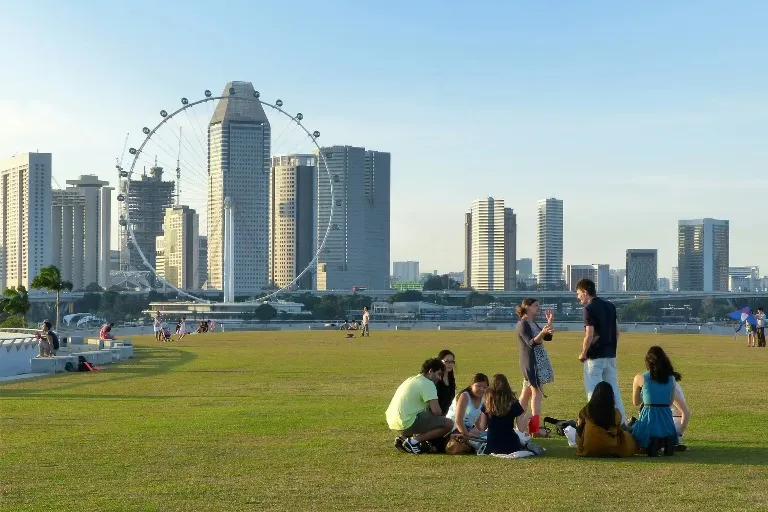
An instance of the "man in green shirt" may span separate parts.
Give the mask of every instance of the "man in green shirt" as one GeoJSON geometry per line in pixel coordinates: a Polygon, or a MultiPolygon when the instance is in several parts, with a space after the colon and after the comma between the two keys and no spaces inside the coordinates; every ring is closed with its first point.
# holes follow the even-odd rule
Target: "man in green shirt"
{"type": "Polygon", "coordinates": [[[442,379],[446,367],[440,359],[428,359],[422,366],[420,374],[409,378],[400,385],[390,403],[386,413],[386,418],[390,429],[396,432],[398,436],[395,441],[395,446],[398,450],[419,455],[424,452],[421,442],[440,438],[445,436],[453,430],[453,421],[443,416],[439,405],[435,383],[442,379]]]}

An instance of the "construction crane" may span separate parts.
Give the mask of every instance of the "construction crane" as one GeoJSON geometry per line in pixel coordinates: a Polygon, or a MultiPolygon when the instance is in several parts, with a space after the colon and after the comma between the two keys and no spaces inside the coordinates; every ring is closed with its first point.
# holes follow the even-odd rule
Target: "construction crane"
{"type": "Polygon", "coordinates": [[[181,142],[182,138],[182,128],[180,125],[179,130],[179,143],[177,156],[176,179],[176,206],[178,207],[180,204],[180,195],[181,191],[180,182],[181,175],[180,162],[181,142]]]}
{"type": "Polygon", "coordinates": [[[119,174],[119,178],[123,178],[127,177],[128,173],[124,171],[122,166],[123,160],[127,145],[129,136],[129,133],[127,133],[124,141],[124,145],[119,157],[120,158],[116,158],[116,168],[119,174]]]}

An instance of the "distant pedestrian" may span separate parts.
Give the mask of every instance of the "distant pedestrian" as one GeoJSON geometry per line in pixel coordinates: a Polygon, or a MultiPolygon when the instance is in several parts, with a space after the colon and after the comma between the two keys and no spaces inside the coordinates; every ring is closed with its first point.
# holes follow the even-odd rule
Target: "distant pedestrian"
{"type": "Polygon", "coordinates": [[[369,329],[369,325],[370,315],[369,310],[367,306],[363,307],[362,324],[362,328],[361,337],[370,336],[369,329]]]}
{"type": "Polygon", "coordinates": [[[766,347],[765,329],[766,315],[763,307],[758,307],[757,312],[755,316],[757,324],[757,338],[759,347],[766,347]]]}
{"type": "Polygon", "coordinates": [[[188,332],[186,326],[185,318],[181,318],[177,327],[177,332],[179,336],[178,341],[180,341],[185,337],[188,332]]]}
{"type": "Polygon", "coordinates": [[[163,323],[162,319],[157,315],[154,320],[153,328],[155,333],[156,341],[162,341],[164,337],[163,332],[163,323]]]}
{"type": "Polygon", "coordinates": [[[622,422],[626,423],[626,415],[622,401],[618,381],[616,361],[617,345],[620,333],[615,306],[610,302],[597,297],[596,288],[594,282],[588,279],[582,279],[576,284],[577,298],[583,306],[583,317],[585,329],[585,335],[579,359],[584,365],[584,383],[588,401],[598,383],[604,381],[611,385],[615,396],[615,406],[621,412],[622,422]]]}

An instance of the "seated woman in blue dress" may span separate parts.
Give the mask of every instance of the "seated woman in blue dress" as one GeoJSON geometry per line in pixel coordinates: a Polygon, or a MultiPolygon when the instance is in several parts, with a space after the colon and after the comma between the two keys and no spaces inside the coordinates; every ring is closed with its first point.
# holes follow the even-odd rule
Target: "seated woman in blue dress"
{"type": "Polygon", "coordinates": [[[642,449],[650,456],[657,456],[662,449],[666,455],[673,455],[674,447],[678,442],[678,435],[670,407],[674,401],[675,391],[676,374],[670,360],[661,347],[654,346],[649,349],[645,359],[647,371],[635,376],[633,384],[633,405],[642,407],[639,417],[632,427],[632,434],[638,445],[642,449]]]}

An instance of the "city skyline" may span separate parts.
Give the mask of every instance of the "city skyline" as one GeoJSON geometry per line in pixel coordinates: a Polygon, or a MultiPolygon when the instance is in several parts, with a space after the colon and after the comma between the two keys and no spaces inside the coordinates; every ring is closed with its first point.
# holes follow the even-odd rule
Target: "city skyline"
{"type": "Polygon", "coordinates": [[[147,14],[114,33],[115,7],[49,6],[45,9],[25,4],[7,5],[0,24],[10,40],[26,40],[28,20],[35,19],[37,36],[7,57],[3,68],[12,76],[31,76],[43,61],[47,73],[56,78],[56,95],[45,84],[20,80],[5,83],[8,93],[0,103],[0,157],[37,150],[54,154],[53,175],[61,183],[87,172],[115,185],[113,163],[129,130],[132,143],[160,108],[177,105],[181,95],[193,97],[237,77],[251,80],[270,100],[279,97],[303,112],[324,143],[383,147],[399,158],[392,184],[392,199],[391,260],[418,259],[423,266],[443,273],[464,268],[461,230],[440,230],[438,237],[422,235],[433,227],[461,225],[464,205],[489,194],[502,196],[518,215],[518,257],[535,257],[536,199],[552,195],[567,203],[564,263],[602,262],[621,269],[627,247],[657,247],[659,276],[669,276],[677,261],[676,230],[679,219],[711,217],[731,220],[731,264],[768,268],[768,253],[755,249],[755,233],[761,217],[760,201],[742,201],[745,189],[721,193],[731,175],[749,183],[750,193],[765,196],[768,185],[761,177],[768,105],[765,95],[768,72],[760,66],[760,46],[753,43],[768,6],[754,1],[733,6],[684,2],[664,6],[662,13],[626,4],[586,15],[577,5],[562,5],[556,17],[543,5],[512,6],[491,3],[459,17],[454,9],[434,9],[435,3],[408,5],[409,17],[398,18],[399,35],[386,34],[399,7],[316,5],[308,3],[302,7],[328,29],[320,36],[301,33],[280,42],[281,51],[261,55],[260,67],[302,67],[317,54],[342,54],[357,65],[342,69],[316,69],[312,82],[286,80],[284,73],[254,73],[244,56],[264,38],[278,40],[285,9],[274,5],[259,6],[258,15],[265,23],[259,36],[246,29],[257,7],[241,4],[238,20],[229,11],[208,12],[191,5],[185,14],[185,32],[164,23],[176,14],[171,6],[147,6],[147,14]],[[182,34],[213,25],[230,26],[234,41],[229,52],[182,34]],[[454,31],[472,24],[468,43],[455,54],[454,31]],[[360,47],[345,44],[349,37],[362,37],[380,29],[384,34],[360,47]],[[124,64],[142,52],[149,57],[125,77],[124,64]],[[536,192],[519,183],[538,176],[536,192]],[[72,32],[90,33],[88,42],[70,38],[72,32]],[[469,129],[458,129],[449,119],[462,118],[469,129]],[[510,156],[500,165],[496,160],[500,147],[510,156]],[[101,73],[91,71],[90,62],[102,62],[101,73]],[[190,54],[205,67],[177,57],[190,54]],[[82,105],[89,105],[89,116],[82,116],[82,105]]]}

